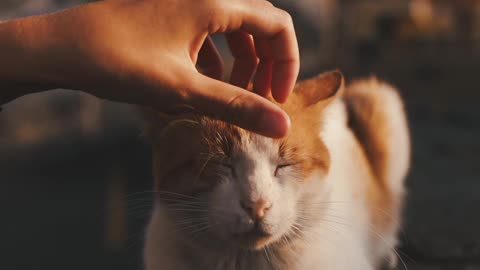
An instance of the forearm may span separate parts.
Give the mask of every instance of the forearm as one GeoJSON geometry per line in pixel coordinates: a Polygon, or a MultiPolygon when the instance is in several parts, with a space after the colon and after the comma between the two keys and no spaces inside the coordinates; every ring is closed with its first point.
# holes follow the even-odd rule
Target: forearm
{"type": "Polygon", "coordinates": [[[45,16],[38,16],[0,23],[0,105],[26,94],[51,89],[56,87],[51,72],[51,64],[55,59],[49,59],[49,53],[53,48],[53,43],[56,35],[52,34],[51,24],[47,21],[45,16]]]}
{"type": "Polygon", "coordinates": [[[42,37],[47,35],[43,20],[39,17],[28,18],[5,22],[0,24],[0,104],[3,104],[11,100],[28,93],[40,91],[48,88],[46,79],[41,74],[45,69],[45,61],[42,56],[42,49],[45,45],[42,37]]]}

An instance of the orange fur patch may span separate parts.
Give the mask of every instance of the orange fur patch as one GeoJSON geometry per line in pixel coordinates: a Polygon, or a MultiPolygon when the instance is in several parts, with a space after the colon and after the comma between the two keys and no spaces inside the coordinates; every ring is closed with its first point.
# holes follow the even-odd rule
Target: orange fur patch
{"type": "Polygon", "coordinates": [[[322,115],[325,108],[338,96],[343,88],[343,75],[337,71],[322,74],[316,77],[297,84],[292,95],[286,104],[279,105],[290,115],[292,123],[291,132],[285,139],[281,139],[281,144],[285,150],[283,154],[290,159],[300,163],[302,172],[305,178],[310,175],[315,171],[320,170],[326,173],[330,166],[330,156],[328,150],[319,135],[322,128],[323,120],[322,115]]]}

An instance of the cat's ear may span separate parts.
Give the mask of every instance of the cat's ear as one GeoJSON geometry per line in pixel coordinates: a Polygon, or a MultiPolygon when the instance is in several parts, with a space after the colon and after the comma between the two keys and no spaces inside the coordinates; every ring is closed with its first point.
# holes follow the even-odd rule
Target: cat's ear
{"type": "Polygon", "coordinates": [[[302,82],[297,85],[294,91],[295,95],[297,95],[299,99],[300,105],[306,108],[319,105],[323,107],[327,105],[337,97],[340,96],[341,91],[344,87],[344,77],[340,71],[331,71],[319,75],[313,78],[302,82]]]}
{"type": "Polygon", "coordinates": [[[174,126],[178,127],[183,125],[190,126],[197,123],[198,117],[194,114],[190,108],[178,108],[175,112],[168,113],[157,111],[151,108],[144,107],[140,107],[139,111],[144,123],[143,128],[143,136],[150,141],[153,142],[165,135],[167,135],[164,131],[170,127],[174,126]]]}
{"type": "Polygon", "coordinates": [[[156,133],[166,125],[167,121],[168,120],[164,117],[158,112],[150,108],[144,107],[139,107],[138,110],[141,119],[143,120],[142,135],[144,137],[150,141],[153,141],[154,138],[156,133]]]}
{"type": "Polygon", "coordinates": [[[144,123],[142,135],[150,141],[154,141],[157,136],[169,123],[175,119],[175,117],[171,115],[161,112],[155,110],[151,108],[145,107],[140,107],[139,110],[140,115],[144,123]]]}

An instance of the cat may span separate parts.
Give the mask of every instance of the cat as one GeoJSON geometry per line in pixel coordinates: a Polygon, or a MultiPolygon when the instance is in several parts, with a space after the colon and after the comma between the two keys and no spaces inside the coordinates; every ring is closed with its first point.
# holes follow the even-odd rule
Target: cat
{"type": "Polygon", "coordinates": [[[405,195],[404,182],[409,167],[410,149],[408,125],[401,98],[393,87],[374,78],[356,82],[345,88],[342,73],[333,71],[299,83],[287,102],[279,105],[289,114],[292,124],[289,135],[283,139],[266,138],[221,121],[193,114],[169,116],[149,111],[145,112],[146,132],[153,145],[153,166],[155,197],[154,208],[146,235],[144,255],[146,270],[186,269],[259,270],[287,269],[292,270],[334,269],[339,270],[364,270],[377,269],[386,263],[395,267],[397,254],[395,250],[402,207],[405,195]]]}

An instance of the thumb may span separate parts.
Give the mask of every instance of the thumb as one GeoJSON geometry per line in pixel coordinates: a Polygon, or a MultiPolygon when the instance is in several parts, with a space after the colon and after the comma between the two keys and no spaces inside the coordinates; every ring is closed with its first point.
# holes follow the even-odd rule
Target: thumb
{"type": "Polygon", "coordinates": [[[200,113],[210,117],[224,121],[265,136],[275,138],[280,138],[286,136],[290,127],[290,120],[287,114],[275,104],[260,96],[244,89],[213,79],[198,73],[191,82],[193,85],[189,88],[192,92],[190,103],[200,113]]]}

